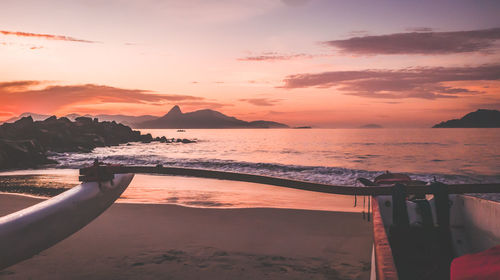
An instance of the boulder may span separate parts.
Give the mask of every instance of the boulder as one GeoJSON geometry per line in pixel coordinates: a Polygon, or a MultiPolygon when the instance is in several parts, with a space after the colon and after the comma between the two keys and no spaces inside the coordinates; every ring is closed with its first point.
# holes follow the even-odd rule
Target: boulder
{"type": "MultiPolygon", "coordinates": [[[[6,123],[0,126],[0,169],[33,167],[37,165],[52,162],[46,158],[46,151],[63,152],[91,152],[94,148],[99,147],[112,146],[132,142],[139,142],[148,143],[154,140],[151,134],[142,134],[138,131],[134,131],[130,127],[114,122],[100,122],[96,119],[81,117],[76,118],[75,122],[71,122],[68,118],[57,118],[52,116],[42,121],[38,121],[34,122],[30,115],[21,119],[13,123],[6,123]]],[[[157,141],[166,141],[166,137],[160,137],[157,141]]]]}
{"type": "Polygon", "coordinates": [[[47,159],[44,148],[35,140],[10,140],[0,139],[0,169],[13,168],[17,168],[34,167],[41,164],[55,163],[55,161],[47,159]]]}

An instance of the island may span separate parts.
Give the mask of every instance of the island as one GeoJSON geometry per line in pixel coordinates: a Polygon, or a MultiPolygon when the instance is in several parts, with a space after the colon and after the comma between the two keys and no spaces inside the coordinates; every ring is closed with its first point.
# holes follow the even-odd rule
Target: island
{"type": "Polygon", "coordinates": [[[500,111],[497,110],[479,109],[477,111],[469,113],[464,116],[460,119],[454,119],[442,122],[433,126],[433,128],[500,128],[500,111]]]}
{"type": "Polygon", "coordinates": [[[378,124],[365,124],[367,125],[363,125],[358,128],[365,128],[369,129],[378,128],[382,128],[384,127],[378,124]]]}
{"type": "Polygon", "coordinates": [[[187,113],[183,113],[178,105],[175,105],[167,114],[159,118],[142,122],[135,125],[138,128],[150,128],[190,129],[203,128],[201,129],[226,128],[289,128],[288,125],[276,122],[260,120],[247,122],[224,114],[214,110],[208,109],[199,110],[187,113]]]}

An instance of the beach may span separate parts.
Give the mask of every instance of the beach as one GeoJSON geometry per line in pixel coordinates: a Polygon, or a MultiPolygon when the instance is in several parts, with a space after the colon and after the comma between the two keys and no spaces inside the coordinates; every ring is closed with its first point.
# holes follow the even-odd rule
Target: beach
{"type": "MultiPolygon", "coordinates": [[[[214,208],[195,208],[166,204],[115,203],[97,219],[72,236],[34,257],[1,271],[0,278],[5,279],[368,279],[369,275],[372,243],[371,224],[362,218],[360,213],[269,208],[218,209],[214,208]]],[[[0,193],[0,217],[40,202],[40,198],[0,193]]]]}

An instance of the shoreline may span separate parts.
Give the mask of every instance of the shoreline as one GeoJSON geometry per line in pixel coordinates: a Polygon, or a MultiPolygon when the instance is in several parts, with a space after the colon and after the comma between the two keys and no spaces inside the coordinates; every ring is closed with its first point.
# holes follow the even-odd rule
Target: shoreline
{"type": "MultiPolygon", "coordinates": [[[[184,207],[175,205],[118,203],[113,205],[97,219],[72,236],[34,257],[1,271],[0,276],[6,279],[86,279],[90,278],[151,279],[166,278],[175,279],[368,279],[372,245],[371,224],[364,220],[356,213],[310,210],[265,208],[226,209],[184,207]]],[[[36,204],[40,200],[22,196],[0,194],[0,216],[36,204]]]]}
{"type": "MultiPolygon", "coordinates": [[[[271,208],[294,209],[305,209],[350,212],[362,212],[362,207],[354,207],[354,197],[344,195],[328,194],[247,182],[177,176],[165,176],[136,174],[131,184],[118,200],[117,203],[148,204],[172,204],[198,208],[271,208]]],[[[34,195],[39,195],[43,198],[47,198],[80,184],[76,179],[75,170],[69,170],[62,172],[56,170],[57,174],[44,173],[28,176],[17,174],[7,176],[0,173],[0,192],[34,195]],[[40,193],[35,193],[39,187],[40,193]]]]}
{"type": "MultiPolygon", "coordinates": [[[[122,199],[117,200],[113,204],[119,204],[142,205],[148,206],[157,205],[169,205],[182,207],[186,208],[201,209],[212,209],[229,210],[252,209],[273,209],[292,210],[307,211],[330,212],[353,213],[360,214],[362,210],[358,211],[338,211],[326,210],[308,209],[285,207],[215,207],[187,205],[182,204],[168,203],[160,203],[144,202],[140,202],[126,201],[122,199]]],[[[50,199],[53,197],[45,196],[41,196],[23,193],[0,192],[0,196],[13,196],[24,197],[39,200],[40,202],[46,200],[50,199]]],[[[362,209],[360,205],[356,209],[362,209]]]]}

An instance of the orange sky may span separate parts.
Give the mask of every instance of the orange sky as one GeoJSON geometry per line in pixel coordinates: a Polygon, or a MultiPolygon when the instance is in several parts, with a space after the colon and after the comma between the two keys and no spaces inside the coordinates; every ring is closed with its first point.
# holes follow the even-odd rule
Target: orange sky
{"type": "Polygon", "coordinates": [[[163,115],[176,103],[186,112],[208,107],[245,120],[267,119],[294,125],[310,125],[318,127],[355,127],[368,123],[376,123],[389,127],[427,127],[440,121],[459,117],[478,108],[500,109],[500,4],[493,1],[420,1],[414,4],[403,1],[361,1],[285,0],[281,1],[247,0],[134,1],[128,0],[94,1],[7,1],[0,2],[0,121],[26,112],[62,115],[72,113],[96,114],[163,115]]]}

